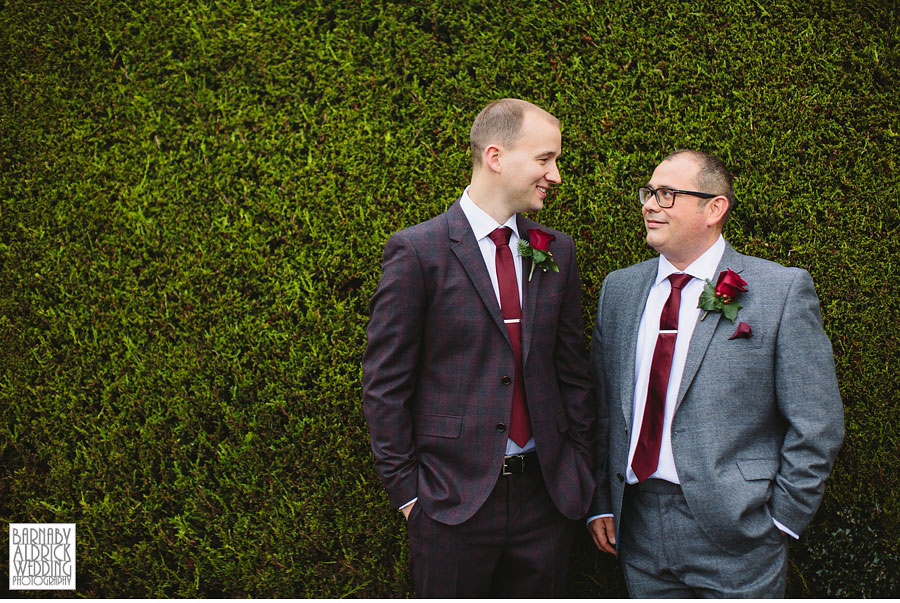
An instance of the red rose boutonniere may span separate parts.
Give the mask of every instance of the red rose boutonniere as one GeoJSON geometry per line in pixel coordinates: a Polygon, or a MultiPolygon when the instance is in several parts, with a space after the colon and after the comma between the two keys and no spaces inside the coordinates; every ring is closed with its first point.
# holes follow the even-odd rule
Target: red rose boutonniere
{"type": "Polygon", "coordinates": [[[531,281],[535,267],[540,267],[545,273],[548,269],[556,272],[560,272],[554,261],[553,255],[549,250],[550,244],[555,240],[555,236],[538,229],[527,230],[527,238],[521,238],[518,245],[520,256],[531,258],[532,262],[531,269],[527,280],[531,281]]]}
{"type": "Polygon", "coordinates": [[[747,284],[738,274],[731,270],[720,272],[715,286],[712,281],[707,280],[697,306],[705,311],[701,320],[705,319],[707,313],[711,311],[721,311],[723,315],[734,323],[736,319],[738,312],[742,305],[734,299],[738,294],[747,291],[747,284]]]}

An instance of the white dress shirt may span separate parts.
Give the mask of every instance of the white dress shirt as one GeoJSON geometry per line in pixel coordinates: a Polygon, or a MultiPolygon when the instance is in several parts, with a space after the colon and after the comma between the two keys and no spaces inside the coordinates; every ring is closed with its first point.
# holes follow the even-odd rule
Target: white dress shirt
{"type": "Polygon", "coordinates": [[[725,251],[725,239],[720,235],[716,242],[696,260],[683,271],[679,270],[660,254],[657,275],[649,293],[639,327],[635,360],[635,381],[633,405],[633,419],[626,477],[627,484],[635,484],[638,480],[631,467],[641,428],[646,401],[653,353],[658,339],[660,316],[671,291],[670,275],[682,272],[694,277],[682,288],[675,347],[667,389],[658,468],[650,477],[681,484],[675,467],[671,444],[671,429],[678,392],[680,387],[690,341],[701,311],[697,305],[707,279],[715,282],[715,272],[725,251]]]}
{"type": "Polygon", "coordinates": [[[509,227],[512,231],[509,242],[514,262],[519,293],[520,307],[522,303],[522,258],[519,253],[518,246],[519,237],[517,226],[516,213],[505,223],[501,225],[474,203],[468,194],[468,186],[463,193],[460,202],[460,206],[470,225],[477,241],[490,277],[493,289],[499,305],[500,305],[500,295],[495,256],[496,246],[489,236],[491,232],[502,227],[509,227]]]}

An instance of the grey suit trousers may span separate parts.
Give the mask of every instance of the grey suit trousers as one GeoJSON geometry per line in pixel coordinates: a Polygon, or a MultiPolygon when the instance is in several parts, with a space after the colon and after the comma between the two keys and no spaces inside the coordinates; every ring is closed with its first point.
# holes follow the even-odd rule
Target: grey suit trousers
{"type": "Polygon", "coordinates": [[[775,526],[748,552],[741,554],[728,553],[706,536],[691,513],[679,485],[661,480],[651,479],[625,489],[620,540],[620,558],[630,596],[637,598],[780,598],[784,596],[786,574],[787,538],[775,526]]]}

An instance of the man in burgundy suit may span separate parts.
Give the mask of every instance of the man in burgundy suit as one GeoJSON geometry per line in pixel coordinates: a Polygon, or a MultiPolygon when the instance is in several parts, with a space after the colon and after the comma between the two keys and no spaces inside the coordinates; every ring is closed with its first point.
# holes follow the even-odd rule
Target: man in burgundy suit
{"type": "Polygon", "coordinates": [[[561,181],[556,162],[562,146],[558,119],[524,100],[505,99],[490,104],[477,116],[469,135],[474,164],[471,183],[448,211],[431,220],[394,234],[386,244],[381,281],[371,302],[368,344],[363,361],[363,398],[376,464],[392,505],[402,511],[407,521],[414,583],[419,597],[508,596],[562,596],[575,525],[585,516],[594,491],[592,429],[593,417],[581,314],[581,291],[573,240],[565,234],[542,227],[520,214],[541,209],[550,190],[561,181]],[[551,259],[521,257],[518,242],[524,239],[539,251],[550,238],[551,259]]]}

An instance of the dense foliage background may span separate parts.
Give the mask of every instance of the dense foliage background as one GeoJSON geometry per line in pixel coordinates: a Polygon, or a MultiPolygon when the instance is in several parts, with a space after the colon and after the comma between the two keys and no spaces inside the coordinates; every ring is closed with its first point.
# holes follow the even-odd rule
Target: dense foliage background
{"type": "MultiPolygon", "coordinates": [[[[361,406],[360,366],[370,297],[379,278],[381,253],[388,234],[444,211],[469,181],[468,128],[483,104],[506,95],[528,99],[554,112],[563,121],[563,184],[538,219],[577,236],[587,333],[604,275],[654,254],[644,243],[635,191],[665,154],[679,147],[699,147],[723,158],[736,174],[739,204],[725,234],[737,250],[810,270],[817,285],[826,329],[833,342],[846,416],[846,440],[807,542],[792,545],[788,595],[882,597],[900,593],[900,412],[898,210],[900,131],[900,10],[892,0],[506,1],[140,1],[9,0],[0,8],[0,522],[76,522],[78,529],[78,596],[409,596],[405,531],[400,514],[390,509],[372,464],[361,406]]],[[[575,550],[570,596],[624,596],[616,562],[592,549],[585,534],[575,550]]],[[[0,573],[8,572],[4,545],[0,573]]]]}

